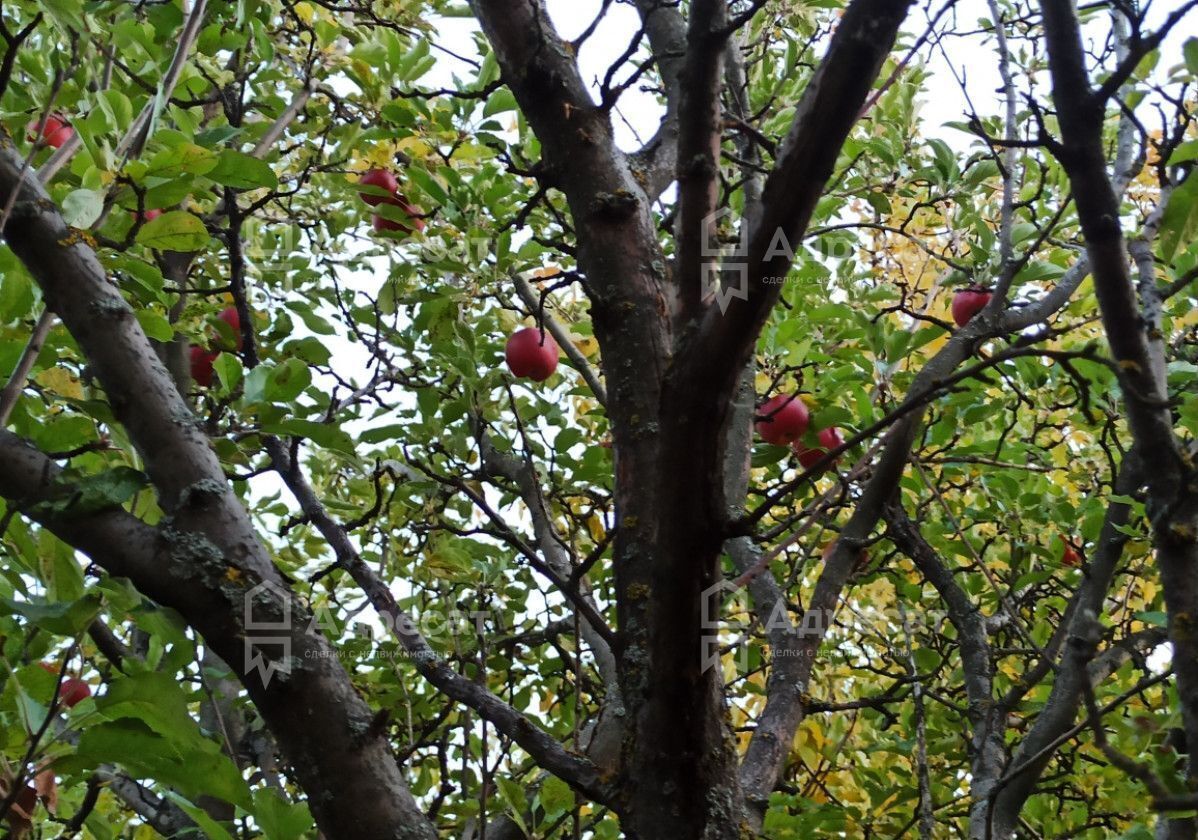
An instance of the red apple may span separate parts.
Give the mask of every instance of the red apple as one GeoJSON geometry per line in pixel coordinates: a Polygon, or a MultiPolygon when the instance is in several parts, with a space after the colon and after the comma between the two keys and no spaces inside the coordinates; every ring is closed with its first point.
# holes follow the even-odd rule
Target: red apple
{"type": "Polygon", "coordinates": [[[63,704],[69,708],[72,708],[85,699],[91,696],[91,690],[89,685],[81,679],[72,677],[63,681],[60,690],[60,694],[63,704]]]}
{"type": "MultiPolygon", "coordinates": [[[[398,191],[399,185],[397,179],[391,172],[381,169],[372,169],[365,172],[359,179],[359,185],[373,187],[385,192],[392,196],[398,191]]],[[[376,206],[388,199],[389,195],[383,195],[376,192],[362,191],[359,194],[363,201],[372,206],[376,206]]]]}
{"type": "Polygon", "coordinates": [[[38,803],[38,797],[36,789],[31,785],[26,785],[17,795],[12,804],[18,816],[30,822],[38,803]]]}
{"type": "Polygon", "coordinates": [[[387,217],[377,213],[372,216],[373,229],[378,232],[391,231],[410,233],[414,230],[424,231],[425,225],[424,221],[420,216],[420,211],[415,206],[408,203],[405,197],[401,194],[392,196],[383,200],[379,203],[397,207],[410,219],[410,225],[387,217]]]}
{"type": "Polygon", "coordinates": [[[755,429],[766,442],[776,445],[785,446],[794,443],[805,433],[809,420],[809,414],[806,405],[797,396],[777,395],[765,403],[758,411],[758,418],[755,429]]]}
{"type": "Polygon", "coordinates": [[[988,304],[992,296],[988,290],[978,287],[971,287],[957,291],[952,300],[951,309],[953,319],[958,327],[963,327],[979,312],[988,304]]]}
{"type": "Polygon", "coordinates": [[[242,349],[244,342],[241,330],[240,317],[236,307],[227,307],[219,313],[218,319],[222,321],[228,325],[235,339],[235,349],[239,351],[242,349]]]}
{"type": "Polygon", "coordinates": [[[219,351],[212,351],[197,345],[192,345],[189,352],[190,368],[191,377],[198,386],[205,387],[211,387],[214,372],[213,363],[219,355],[219,351]]]}
{"type": "Polygon", "coordinates": [[[829,427],[821,430],[818,434],[819,447],[809,448],[798,442],[794,442],[793,449],[801,465],[806,469],[810,469],[827,453],[843,445],[844,441],[838,429],[834,427],[829,427]]]}
{"type": "Polygon", "coordinates": [[[508,340],[505,347],[505,359],[513,375],[528,378],[538,382],[543,381],[553,374],[558,365],[559,349],[555,341],[548,333],[533,327],[528,327],[517,331],[508,340]]]}
{"type": "Polygon", "coordinates": [[[165,212],[160,209],[148,209],[141,213],[135,211],[131,212],[136,223],[144,224],[160,216],[165,212]]]}
{"type": "Polygon", "coordinates": [[[1064,546],[1061,561],[1063,565],[1076,567],[1081,565],[1082,561],[1081,555],[1073,545],[1063,537],[1060,539],[1064,546]]]}
{"type": "Polygon", "coordinates": [[[44,125],[40,125],[36,120],[29,123],[27,127],[27,139],[32,142],[37,140],[39,133],[46,144],[51,147],[58,148],[67,142],[74,134],[74,130],[60,115],[50,115],[44,120],[44,125]]]}

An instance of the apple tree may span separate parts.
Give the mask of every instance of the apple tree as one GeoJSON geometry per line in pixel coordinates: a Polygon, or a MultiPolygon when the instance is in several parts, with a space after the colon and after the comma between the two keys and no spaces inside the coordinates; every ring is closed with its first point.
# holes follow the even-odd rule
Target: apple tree
{"type": "Polygon", "coordinates": [[[9,1],[0,5],[0,570],[0,816],[12,837],[512,838],[1107,837],[1198,837],[1198,417],[1198,175],[1196,0],[1159,8],[1127,2],[828,0],[799,4],[753,0],[245,0],[9,1]]]}

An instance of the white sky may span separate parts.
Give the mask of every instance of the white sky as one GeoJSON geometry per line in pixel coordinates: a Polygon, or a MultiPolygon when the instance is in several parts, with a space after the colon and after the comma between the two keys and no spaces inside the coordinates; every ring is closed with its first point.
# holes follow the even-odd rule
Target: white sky
{"type": "MultiPolygon", "coordinates": [[[[973,138],[955,130],[942,128],[946,122],[964,120],[967,113],[966,97],[949,70],[943,53],[928,42],[921,47],[920,58],[927,60],[933,77],[919,101],[924,136],[941,138],[959,150],[968,146],[973,138]]],[[[963,38],[944,38],[943,48],[964,78],[969,98],[982,116],[998,114],[1001,108],[997,91],[1000,85],[994,39],[973,35],[963,38]]],[[[603,22],[584,46],[579,58],[584,80],[594,83],[621,54],[640,27],[639,15],[629,3],[612,3],[603,22]]],[[[653,134],[662,112],[654,97],[633,87],[621,99],[615,134],[622,148],[631,149],[639,147],[632,130],[645,139],[653,134]]],[[[575,38],[588,26],[601,7],[601,0],[546,0],[560,35],[567,39],[575,38]]],[[[439,43],[463,55],[474,55],[473,33],[478,27],[472,18],[452,18],[438,21],[439,43]]],[[[987,0],[958,0],[953,10],[939,20],[938,29],[943,30],[955,20],[957,29],[971,30],[990,15],[987,0]]],[[[908,33],[899,56],[926,28],[928,16],[941,8],[942,0],[919,0],[911,11],[903,31],[908,33]]],[[[1180,60],[1180,45],[1185,38],[1198,33],[1184,24],[1177,26],[1163,46],[1162,67],[1180,60]]],[[[424,80],[427,84],[450,86],[457,61],[439,62],[424,80]]],[[[1184,0],[1155,0],[1149,15],[1149,26],[1157,25],[1184,0]]],[[[1094,33],[1104,32],[1108,24],[1104,15],[1098,15],[1094,33]]]]}

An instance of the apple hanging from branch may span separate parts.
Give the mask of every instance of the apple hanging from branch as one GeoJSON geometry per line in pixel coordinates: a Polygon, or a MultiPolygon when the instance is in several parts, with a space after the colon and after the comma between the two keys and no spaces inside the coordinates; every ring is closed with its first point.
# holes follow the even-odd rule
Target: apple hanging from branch
{"type": "MultiPolygon", "coordinates": [[[[230,306],[221,311],[217,316],[218,320],[227,325],[232,334],[233,338],[232,348],[239,351],[243,348],[244,343],[244,339],[241,328],[240,316],[236,307],[230,306]]],[[[218,337],[218,341],[223,340],[223,335],[218,337]]]]}
{"type": "Polygon", "coordinates": [[[519,330],[510,336],[505,347],[505,358],[508,366],[513,375],[539,382],[545,380],[555,372],[559,359],[559,347],[547,331],[533,327],[528,327],[519,330]]]}
{"type": "Polygon", "coordinates": [[[366,171],[360,178],[358,182],[359,186],[374,188],[360,191],[359,195],[364,202],[371,206],[376,206],[398,193],[399,183],[394,174],[389,171],[377,168],[366,171]]]}
{"type": "Polygon", "coordinates": [[[809,412],[804,402],[796,395],[777,395],[765,403],[758,411],[755,427],[758,433],[766,442],[780,446],[788,446],[796,442],[805,432],[809,423],[809,412]]]}
{"type": "MultiPolygon", "coordinates": [[[[801,465],[806,469],[810,469],[817,463],[829,452],[840,447],[844,444],[844,440],[837,427],[829,427],[820,431],[817,436],[820,446],[816,447],[807,447],[797,440],[792,447],[801,465]]],[[[836,462],[832,461],[828,466],[836,462]]]]}
{"type": "Polygon", "coordinates": [[[65,144],[74,135],[74,129],[61,115],[53,114],[46,117],[40,125],[37,120],[31,121],[27,127],[27,139],[31,142],[36,142],[39,136],[43,139],[46,145],[56,149],[65,144]]]}
{"type": "Polygon", "coordinates": [[[979,312],[988,304],[992,297],[991,292],[983,287],[974,286],[957,291],[952,299],[951,308],[952,317],[958,327],[964,327],[979,312]]]}
{"type": "Polygon", "coordinates": [[[377,232],[395,232],[412,233],[414,229],[422,232],[425,228],[425,222],[420,216],[420,210],[408,202],[402,194],[397,194],[386,198],[376,206],[384,206],[397,207],[401,213],[405,216],[407,221],[401,221],[391,218],[387,215],[376,212],[372,217],[373,228],[377,232]]]}
{"type": "Polygon", "coordinates": [[[189,352],[189,362],[191,378],[198,386],[206,388],[211,386],[214,373],[214,362],[219,355],[219,351],[213,351],[199,345],[191,345],[189,352]]]}
{"type": "Polygon", "coordinates": [[[63,681],[60,691],[60,696],[63,703],[66,707],[71,708],[91,696],[91,690],[89,685],[85,681],[72,677],[63,681]]]}
{"type": "Polygon", "coordinates": [[[1066,566],[1075,567],[1081,566],[1083,557],[1071,541],[1062,536],[1059,538],[1063,545],[1063,550],[1061,559],[1061,563],[1066,566]]]}

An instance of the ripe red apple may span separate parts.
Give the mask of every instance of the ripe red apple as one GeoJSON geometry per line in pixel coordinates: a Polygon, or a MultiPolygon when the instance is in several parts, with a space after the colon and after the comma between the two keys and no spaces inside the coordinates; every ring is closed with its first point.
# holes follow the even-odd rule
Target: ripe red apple
{"type": "Polygon", "coordinates": [[[31,785],[26,785],[17,795],[13,803],[13,807],[19,816],[28,821],[31,821],[38,802],[38,795],[36,789],[31,785]]]}
{"type": "Polygon", "coordinates": [[[410,233],[415,229],[421,231],[425,230],[425,222],[420,216],[420,211],[413,205],[407,202],[406,198],[401,194],[384,199],[379,203],[397,207],[410,219],[410,225],[387,217],[377,213],[372,216],[372,224],[376,232],[395,231],[410,233]]]}
{"type": "Polygon", "coordinates": [[[39,124],[35,119],[27,127],[27,139],[31,142],[36,141],[40,132],[45,143],[50,147],[59,148],[69,140],[74,134],[74,130],[60,115],[48,115],[44,122],[44,126],[39,124]]]}
{"type": "Polygon", "coordinates": [[[810,469],[827,453],[843,445],[844,441],[838,429],[834,427],[829,427],[821,430],[818,434],[819,447],[809,448],[798,442],[793,443],[793,449],[801,465],[806,469],[810,469]]]}
{"type": "Polygon", "coordinates": [[[136,223],[144,224],[161,216],[164,212],[162,209],[148,209],[140,213],[136,211],[131,212],[136,223]]]}
{"type": "Polygon", "coordinates": [[[72,708],[80,702],[91,696],[91,690],[89,685],[81,679],[72,677],[63,681],[60,690],[60,694],[63,704],[69,708],[72,708]]]}
{"type": "Polygon", "coordinates": [[[219,355],[219,351],[213,351],[197,345],[192,345],[189,352],[190,369],[191,377],[196,384],[202,387],[211,387],[214,373],[213,363],[219,355]]]}
{"type": "MultiPolygon", "coordinates": [[[[359,178],[359,185],[377,188],[393,196],[399,189],[398,179],[391,172],[382,169],[370,169],[359,178]]],[[[359,194],[363,201],[372,206],[376,206],[386,200],[389,196],[362,190],[359,194]]]]}
{"type": "Polygon", "coordinates": [[[505,358],[508,366],[513,375],[531,379],[538,382],[543,381],[553,374],[558,365],[559,348],[550,334],[534,327],[528,327],[519,330],[510,336],[505,347],[505,358]]]}
{"type": "Polygon", "coordinates": [[[758,433],[765,441],[774,445],[787,446],[798,440],[806,431],[809,421],[809,414],[805,403],[796,396],[777,395],[765,403],[757,412],[758,418],[755,425],[758,433]]]}
{"type": "Polygon", "coordinates": [[[218,319],[227,324],[231,330],[235,340],[235,349],[239,351],[242,349],[244,342],[242,333],[239,313],[236,307],[227,307],[219,313],[218,319]]]}
{"type": "Polygon", "coordinates": [[[1082,561],[1082,557],[1075,547],[1062,536],[1061,540],[1064,546],[1061,561],[1063,565],[1076,567],[1081,565],[1082,561]]]}
{"type": "Polygon", "coordinates": [[[958,327],[963,327],[979,312],[988,304],[992,296],[988,290],[978,287],[970,287],[956,292],[952,300],[951,309],[953,319],[958,327]]]}

